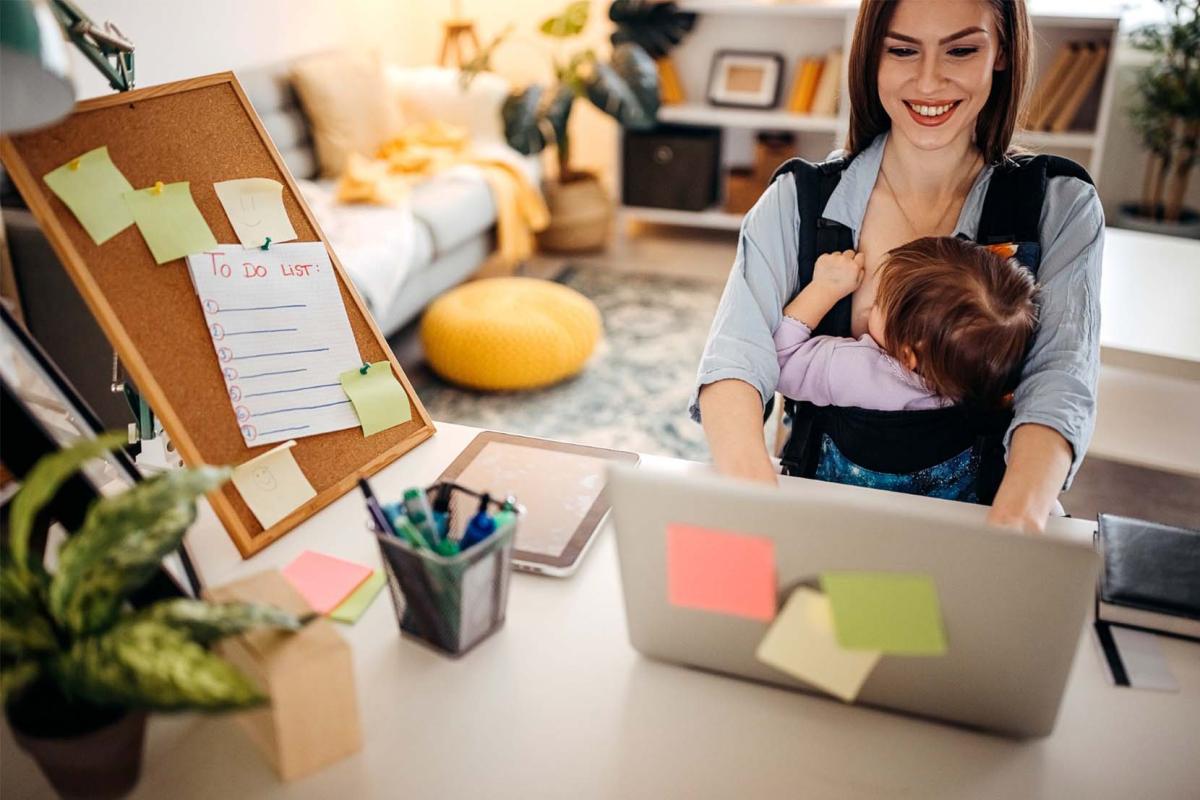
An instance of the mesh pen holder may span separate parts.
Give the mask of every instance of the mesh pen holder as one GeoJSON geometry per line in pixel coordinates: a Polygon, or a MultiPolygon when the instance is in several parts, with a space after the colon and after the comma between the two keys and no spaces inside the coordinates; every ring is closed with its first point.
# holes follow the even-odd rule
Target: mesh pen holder
{"type": "MultiPolygon", "coordinates": [[[[504,624],[518,514],[484,540],[454,556],[446,557],[425,549],[414,549],[406,540],[375,530],[401,632],[451,656],[461,655],[500,628],[504,624]]],[[[450,483],[451,496],[449,531],[459,531],[470,520],[465,508],[477,507],[481,494],[450,483]]],[[[444,487],[442,483],[426,489],[431,497],[444,487]]],[[[492,500],[496,511],[502,507],[502,501],[492,500]]]]}

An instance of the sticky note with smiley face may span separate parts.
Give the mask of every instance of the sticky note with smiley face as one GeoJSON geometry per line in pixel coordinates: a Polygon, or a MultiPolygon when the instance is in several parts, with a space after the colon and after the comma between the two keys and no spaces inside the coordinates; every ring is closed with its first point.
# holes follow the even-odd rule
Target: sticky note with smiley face
{"type": "Polygon", "coordinates": [[[293,456],[290,449],[297,443],[293,440],[284,443],[236,467],[231,480],[264,529],[270,528],[316,495],[316,493],[293,456]]]}

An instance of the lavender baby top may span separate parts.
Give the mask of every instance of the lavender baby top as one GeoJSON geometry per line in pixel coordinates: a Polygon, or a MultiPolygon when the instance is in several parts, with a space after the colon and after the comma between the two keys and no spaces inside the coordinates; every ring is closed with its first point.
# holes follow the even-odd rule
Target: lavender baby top
{"type": "Polygon", "coordinates": [[[858,339],[829,336],[813,336],[810,328],[802,322],[784,316],[773,336],[780,370],[778,391],[788,398],[821,406],[855,407],[884,411],[935,409],[951,405],[951,401],[928,390],[917,375],[890,356],[867,334],[858,339]]]}

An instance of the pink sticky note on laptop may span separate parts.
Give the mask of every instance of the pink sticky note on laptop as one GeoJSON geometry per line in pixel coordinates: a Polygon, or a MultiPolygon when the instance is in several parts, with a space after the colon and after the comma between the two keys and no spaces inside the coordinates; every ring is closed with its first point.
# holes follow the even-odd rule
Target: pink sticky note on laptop
{"type": "Polygon", "coordinates": [[[305,551],[282,570],[283,575],[304,598],[313,610],[324,615],[333,610],[370,576],[373,570],[369,567],[312,551],[305,551]]]}
{"type": "Polygon", "coordinates": [[[667,528],[668,599],[672,605],[766,621],[774,618],[776,609],[776,573],[773,541],[766,538],[680,524],[669,524],[667,528]]]}

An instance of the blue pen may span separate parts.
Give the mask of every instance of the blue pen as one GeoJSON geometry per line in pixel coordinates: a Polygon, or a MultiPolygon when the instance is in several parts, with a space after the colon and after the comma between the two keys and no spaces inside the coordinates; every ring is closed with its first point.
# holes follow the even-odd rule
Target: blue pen
{"type": "Polygon", "coordinates": [[[485,493],[482,498],[479,508],[475,516],[471,519],[465,532],[460,542],[461,549],[465,550],[482,541],[492,534],[496,528],[496,522],[487,514],[487,508],[490,502],[490,497],[485,493]]]}
{"type": "Polygon", "coordinates": [[[364,496],[368,510],[372,517],[374,523],[381,533],[396,535],[396,531],[390,521],[381,508],[369,485],[365,479],[359,479],[358,483],[360,490],[364,496]]]}

